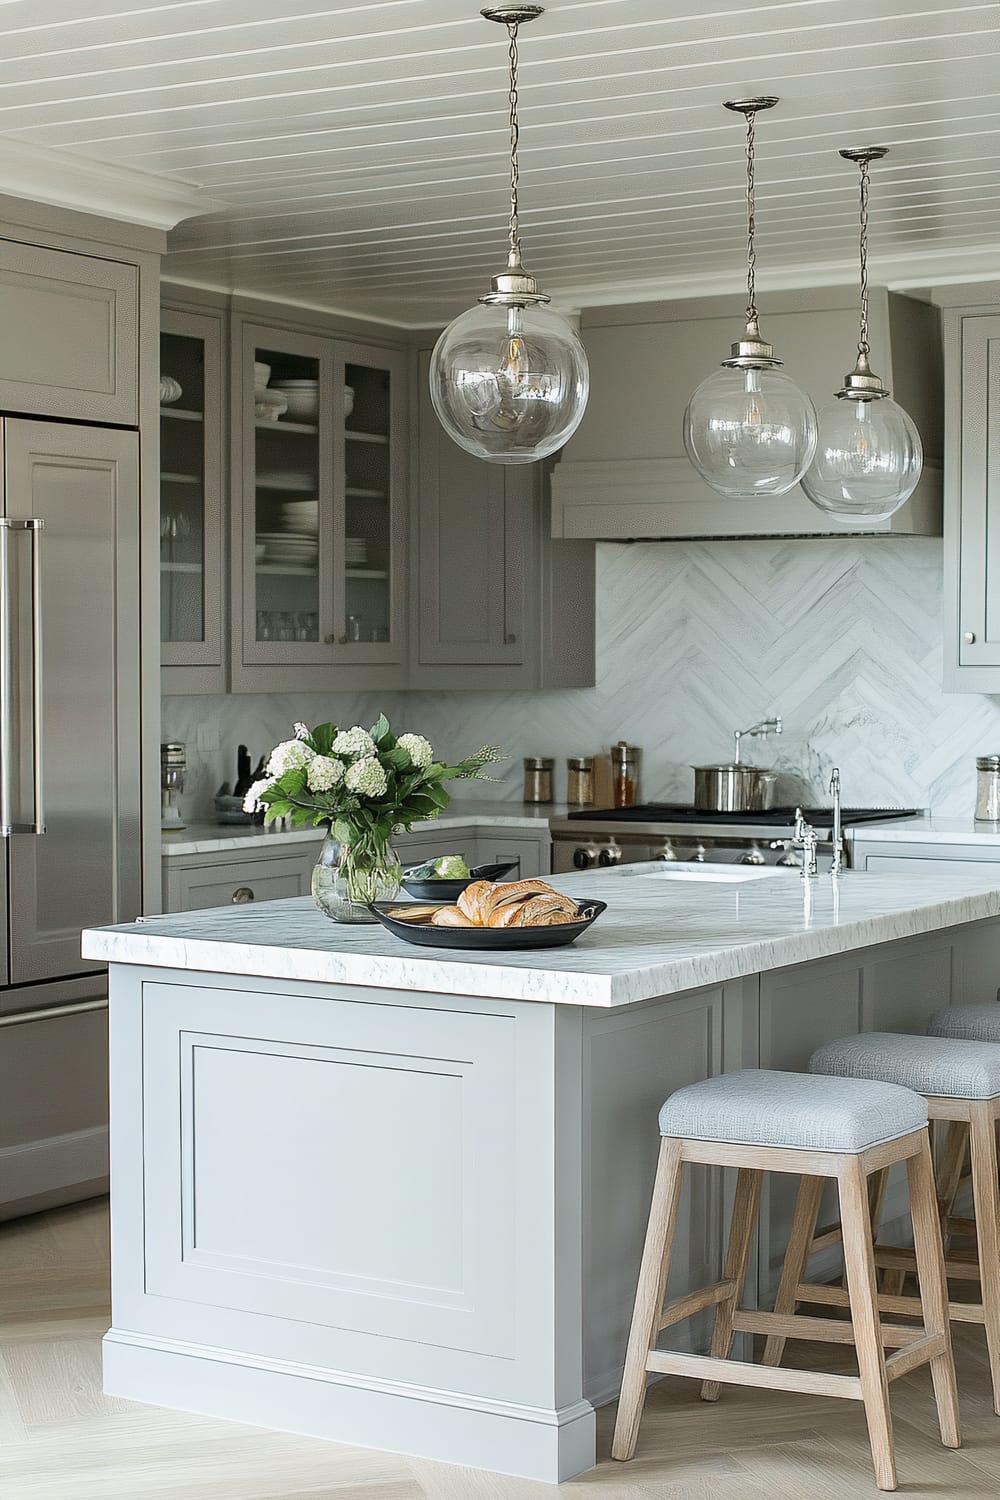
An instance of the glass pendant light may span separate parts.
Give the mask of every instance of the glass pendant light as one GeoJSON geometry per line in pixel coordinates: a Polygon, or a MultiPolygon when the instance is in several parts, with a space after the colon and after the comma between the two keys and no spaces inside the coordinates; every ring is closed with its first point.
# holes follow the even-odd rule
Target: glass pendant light
{"type": "Polygon", "coordinates": [[[811,399],[778,370],[782,363],[760,333],[755,289],[755,115],[776,105],[779,99],[767,96],[726,102],[726,108],[745,115],[747,130],[747,302],[745,336],[731,346],[731,357],[693,393],[684,418],[684,443],[693,465],[711,487],[726,498],[782,495],[798,483],[813,457],[817,435],[816,416],[811,399]]]}
{"type": "Polygon", "coordinates": [[[510,209],[507,269],[492,279],[491,290],[479,298],[479,305],[455,319],[440,335],[432,355],[429,375],[431,401],[443,428],[460,447],[482,459],[505,464],[529,463],[553,453],[567,441],[584,417],[589,387],[589,371],[585,350],[570,322],[545,306],[550,300],[522,265],[518,213],[518,141],[517,44],[518,26],[543,14],[543,6],[507,5],[482,10],[484,18],[506,25],[509,37],[510,209]]]}
{"type": "Polygon", "coordinates": [[[888,147],[841,149],[840,155],[860,166],[860,331],[857,362],[840,391],[819,413],[819,440],[815,457],[801,484],[812,504],[844,521],[874,522],[888,518],[904,504],[918,483],[922,468],[922,444],[914,423],[870,368],[867,250],[869,183],[869,163],[887,155],[888,147]]]}

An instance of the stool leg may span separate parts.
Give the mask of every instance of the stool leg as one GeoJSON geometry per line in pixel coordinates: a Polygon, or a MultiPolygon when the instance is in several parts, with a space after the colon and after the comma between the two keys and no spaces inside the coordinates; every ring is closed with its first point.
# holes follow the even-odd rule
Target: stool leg
{"type": "Polygon", "coordinates": [[[838,1175],[838,1182],[846,1273],[861,1386],[869,1433],[877,1486],[883,1490],[895,1490],[896,1482],[891,1418],[879,1315],[867,1184],[859,1159],[846,1160],[838,1175]]]}
{"type": "Polygon", "coordinates": [[[1000,1415],[1000,1203],[998,1199],[998,1165],[994,1113],[992,1104],[976,1103],[970,1108],[970,1131],[972,1178],[982,1305],[994,1396],[994,1409],[1000,1415]]]}
{"type": "MultiPolygon", "coordinates": [[[[733,1316],[742,1299],[752,1239],[757,1222],[763,1173],[743,1167],[738,1173],[723,1278],[735,1282],[732,1297],[717,1305],[710,1353],[713,1358],[728,1359],[733,1344],[733,1316]]],[[[716,1381],[704,1381],[701,1388],[701,1398],[706,1401],[715,1401],[719,1399],[720,1383],[716,1381]]]]}
{"type": "Polygon", "coordinates": [[[944,1239],[946,1246],[949,1238],[947,1222],[952,1210],[961,1179],[969,1135],[969,1125],[963,1121],[950,1121],[948,1125],[944,1147],[937,1171],[937,1195],[944,1239]]]}
{"type": "MultiPolygon", "coordinates": [[[[793,1315],[797,1304],[796,1290],[804,1278],[819,1212],[825,1179],[814,1177],[801,1177],[794,1216],[773,1311],[785,1315],[793,1315]]],[[[766,1341],[761,1362],[766,1366],[780,1366],[786,1341],[784,1337],[772,1334],[766,1341]]]]}
{"type": "Polygon", "coordinates": [[[619,1460],[629,1460],[634,1454],[646,1391],[646,1359],[658,1336],[675,1227],[682,1172],[681,1141],[668,1137],[661,1141],[658,1163],[640,1269],[612,1447],[612,1457],[619,1460]]]}
{"type": "Polygon", "coordinates": [[[933,1168],[929,1143],[925,1141],[921,1153],[907,1160],[911,1218],[913,1224],[918,1286],[922,1309],[922,1319],[926,1333],[944,1333],[946,1342],[945,1352],[930,1362],[932,1380],[942,1442],[946,1447],[957,1448],[961,1443],[956,1379],[951,1342],[947,1287],[933,1168]]]}

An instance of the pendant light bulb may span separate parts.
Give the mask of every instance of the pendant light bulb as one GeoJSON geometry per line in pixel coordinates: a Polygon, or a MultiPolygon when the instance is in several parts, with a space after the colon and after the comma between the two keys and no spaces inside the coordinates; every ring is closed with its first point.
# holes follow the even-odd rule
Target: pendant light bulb
{"type": "Polygon", "coordinates": [[[779,102],[775,97],[728,101],[725,107],[743,114],[747,123],[747,295],[746,325],[743,338],[732,345],[731,357],[699,386],[689,402],[684,419],[684,443],[692,464],[715,491],[728,498],[782,495],[800,480],[812,460],[817,438],[816,417],[811,399],[780,368],[781,362],[761,335],[756,304],[755,273],[755,115],[779,102]]]}
{"type": "Polygon", "coordinates": [[[906,502],[921,478],[923,458],[921,441],[915,424],[872,370],[869,361],[868,280],[867,257],[869,164],[887,155],[887,147],[842,149],[841,156],[860,165],[860,329],[857,360],[843,387],[819,412],[819,439],[815,456],[801,486],[812,504],[845,523],[872,525],[889,518],[906,502]]]}
{"type": "Polygon", "coordinates": [[[542,6],[506,5],[482,11],[483,17],[506,25],[509,34],[511,175],[510,187],[509,248],[506,270],[492,279],[491,290],[480,298],[477,306],[455,319],[440,336],[431,357],[429,379],[432,407],[447,434],[464,450],[489,461],[507,464],[529,463],[545,457],[562,447],[579,425],[586,408],[590,374],[584,348],[572,324],[548,307],[549,299],[522,265],[518,212],[517,26],[542,14],[542,6]]]}

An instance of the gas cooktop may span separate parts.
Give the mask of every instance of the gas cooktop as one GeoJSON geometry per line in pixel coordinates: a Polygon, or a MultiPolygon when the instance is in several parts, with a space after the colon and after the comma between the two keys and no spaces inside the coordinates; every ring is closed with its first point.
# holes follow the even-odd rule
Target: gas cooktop
{"type": "MultiPolygon", "coordinates": [[[[612,822],[634,822],[672,824],[702,824],[707,823],[781,826],[794,824],[796,807],[781,807],[752,812],[726,812],[697,810],[688,804],[651,803],[622,808],[593,809],[589,808],[568,812],[569,820],[612,822]]],[[[842,824],[846,826],[922,815],[922,809],[890,808],[864,809],[844,808],[842,812],[842,824]]],[[[807,822],[815,826],[832,822],[832,810],[828,808],[807,808],[802,809],[807,822]]]]}

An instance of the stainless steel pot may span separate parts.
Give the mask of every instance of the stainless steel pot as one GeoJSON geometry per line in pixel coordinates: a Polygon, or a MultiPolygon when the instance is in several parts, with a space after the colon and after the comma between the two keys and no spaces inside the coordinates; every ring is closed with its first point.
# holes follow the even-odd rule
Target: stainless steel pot
{"type": "Polygon", "coordinates": [[[750,812],[766,810],[773,805],[776,781],[776,773],[757,767],[739,764],[692,766],[695,774],[694,806],[697,811],[728,812],[750,812]]]}

